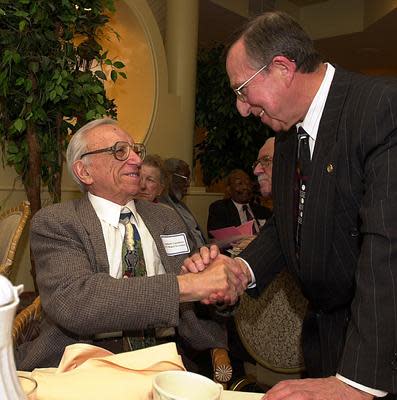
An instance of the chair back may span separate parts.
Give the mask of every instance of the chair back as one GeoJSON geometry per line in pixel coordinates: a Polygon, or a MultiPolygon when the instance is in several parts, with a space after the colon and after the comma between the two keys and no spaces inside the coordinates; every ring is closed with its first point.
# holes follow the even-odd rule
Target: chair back
{"type": "Polygon", "coordinates": [[[17,246],[20,238],[29,216],[30,216],[30,204],[28,201],[24,201],[18,206],[7,210],[0,215],[0,274],[7,276],[9,275],[16,251],[17,246]]]}
{"type": "Polygon", "coordinates": [[[304,365],[301,344],[301,337],[302,325],[307,306],[307,301],[303,296],[297,284],[288,272],[282,271],[266,289],[259,298],[255,299],[246,294],[241,297],[239,306],[235,315],[236,328],[243,344],[250,355],[262,366],[275,372],[291,374],[295,374],[304,370],[304,365]]]}

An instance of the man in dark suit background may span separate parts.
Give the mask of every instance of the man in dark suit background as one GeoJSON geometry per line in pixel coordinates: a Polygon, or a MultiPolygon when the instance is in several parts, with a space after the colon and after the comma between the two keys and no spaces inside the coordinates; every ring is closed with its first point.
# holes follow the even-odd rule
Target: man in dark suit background
{"type": "Polygon", "coordinates": [[[252,202],[253,196],[253,185],[251,180],[247,173],[239,169],[235,169],[229,173],[225,181],[226,191],[227,198],[210,203],[207,225],[208,235],[212,237],[210,231],[227,227],[238,226],[250,220],[253,220],[253,233],[257,233],[266,220],[271,214],[270,210],[258,204],[252,202]]]}
{"type": "Polygon", "coordinates": [[[52,205],[41,210],[33,217],[31,229],[31,247],[37,268],[37,281],[43,309],[43,317],[38,338],[18,349],[17,358],[18,369],[29,370],[39,367],[57,366],[66,346],[78,342],[92,343],[115,352],[128,350],[122,337],[126,331],[128,338],[150,330],[161,341],[167,328],[173,328],[184,345],[198,351],[227,347],[225,329],[215,321],[201,320],[196,316],[193,301],[202,299],[212,291],[226,288],[233,299],[236,286],[232,282],[235,276],[224,271],[220,274],[215,271],[206,275],[178,275],[184,259],[192,249],[183,222],[171,208],[142,200],[134,202],[133,197],[138,193],[140,181],[139,170],[145,151],[143,144],[138,144],[112,120],[104,119],[91,122],[83,127],[72,137],[67,150],[67,160],[69,171],[84,193],[81,199],[52,205]],[[118,220],[124,207],[129,208],[131,222],[135,224],[139,233],[146,269],[146,276],[124,277],[122,265],[122,242],[127,228],[118,220]]]}
{"type": "MultiPolygon", "coordinates": [[[[242,116],[254,115],[276,132],[276,143],[273,164],[273,195],[274,213],[255,240],[241,254],[241,258],[230,259],[220,255],[212,265],[240,266],[249,278],[251,291],[260,293],[285,265],[296,278],[310,304],[303,326],[303,346],[307,375],[316,379],[280,382],[265,395],[268,400],[309,399],[370,399],[397,394],[397,295],[396,290],[397,268],[397,84],[395,80],[359,75],[322,62],[309,37],[291,17],[281,12],[269,12],[258,17],[247,25],[228,50],[226,66],[231,85],[236,95],[236,106],[242,116]],[[300,156],[300,168],[305,160],[307,175],[297,176],[298,130],[302,134],[300,143],[308,143],[307,156],[300,156]],[[303,205],[300,228],[297,236],[298,222],[294,211],[298,201],[303,205]]],[[[186,260],[184,268],[191,271],[203,269],[216,254],[214,250],[186,260]]],[[[215,295],[207,301],[220,301],[215,295]]]]}

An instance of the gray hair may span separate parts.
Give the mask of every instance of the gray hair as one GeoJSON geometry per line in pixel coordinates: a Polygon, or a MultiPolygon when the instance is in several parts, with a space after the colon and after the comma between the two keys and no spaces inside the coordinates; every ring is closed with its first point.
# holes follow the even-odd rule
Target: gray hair
{"type": "Polygon", "coordinates": [[[309,73],[315,71],[321,62],[321,58],[319,54],[315,49],[312,40],[299,24],[289,15],[283,12],[277,11],[264,13],[247,23],[234,42],[240,39],[244,41],[246,51],[248,56],[254,64],[254,68],[259,68],[266,64],[270,64],[274,57],[278,55],[284,56],[291,60],[294,60],[298,71],[305,73],[309,73]]]}
{"type": "MultiPolygon", "coordinates": [[[[82,154],[84,154],[87,150],[86,134],[90,131],[99,126],[104,125],[116,125],[118,121],[108,118],[103,118],[94,120],[86,124],[74,133],[68,145],[66,153],[66,157],[67,167],[69,172],[73,179],[79,186],[81,191],[83,192],[87,191],[85,186],[74,172],[73,167],[74,162],[80,159],[82,154]]],[[[88,163],[87,159],[83,159],[85,163],[88,163]]]]}

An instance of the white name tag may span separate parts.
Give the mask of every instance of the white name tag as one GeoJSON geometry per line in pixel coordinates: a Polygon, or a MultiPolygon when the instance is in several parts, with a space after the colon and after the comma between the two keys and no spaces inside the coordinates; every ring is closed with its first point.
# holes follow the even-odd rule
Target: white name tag
{"type": "Polygon", "coordinates": [[[184,232],[179,234],[169,235],[159,235],[162,241],[168,256],[173,256],[177,255],[190,253],[190,250],[186,235],[184,232]]]}

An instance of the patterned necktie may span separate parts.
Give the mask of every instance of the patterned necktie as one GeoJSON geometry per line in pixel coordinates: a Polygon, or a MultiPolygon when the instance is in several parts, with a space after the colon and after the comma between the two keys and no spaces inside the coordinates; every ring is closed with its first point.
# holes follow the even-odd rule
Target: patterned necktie
{"type": "MultiPolygon", "coordinates": [[[[120,221],[125,227],[125,232],[122,249],[122,258],[123,278],[146,276],[146,268],[142,248],[140,235],[135,224],[131,223],[132,212],[127,207],[123,207],[120,214],[120,221]]],[[[123,335],[124,345],[124,351],[132,351],[156,345],[155,330],[153,329],[147,329],[143,330],[125,331],[123,335]]]]}
{"type": "Polygon", "coordinates": [[[135,224],[131,223],[132,212],[126,207],[121,210],[120,221],[125,227],[125,232],[122,250],[122,257],[123,277],[140,276],[146,276],[146,268],[142,248],[140,235],[135,224]]]}
{"type": "Polygon", "coordinates": [[[309,136],[307,132],[301,127],[299,127],[298,132],[298,140],[297,163],[297,174],[299,187],[298,188],[297,220],[296,235],[296,251],[299,256],[301,234],[301,230],[303,219],[304,210],[304,206],[306,199],[306,195],[308,188],[309,178],[310,174],[311,162],[309,142],[309,136]]]}
{"type": "Polygon", "coordinates": [[[242,209],[244,212],[246,216],[247,221],[249,221],[253,220],[253,223],[252,228],[253,234],[257,234],[258,232],[258,230],[256,224],[257,223],[250,211],[247,204],[244,204],[242,207],[242,209]]]}

